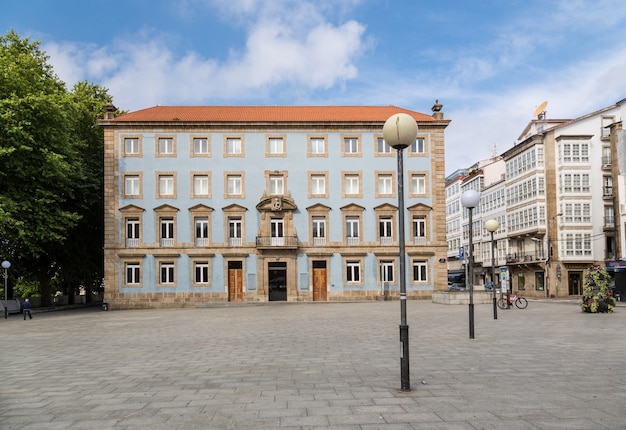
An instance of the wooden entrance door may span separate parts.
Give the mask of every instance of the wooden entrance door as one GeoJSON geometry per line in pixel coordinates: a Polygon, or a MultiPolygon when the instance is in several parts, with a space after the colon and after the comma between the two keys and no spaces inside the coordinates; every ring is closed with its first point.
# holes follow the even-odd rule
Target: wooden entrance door
{"type": "Polygon", "coordinates": [[[313,262],[313,301],[327,301],[327,271],[325,261],[319,262],[313,262]]]}
{"type": "Polygon", "coordinates": [[[243,300],[243,271],[241,266],[241,262],[229,262],[228,269],[228,300],[231,301],[238,302],[243,300]]]}

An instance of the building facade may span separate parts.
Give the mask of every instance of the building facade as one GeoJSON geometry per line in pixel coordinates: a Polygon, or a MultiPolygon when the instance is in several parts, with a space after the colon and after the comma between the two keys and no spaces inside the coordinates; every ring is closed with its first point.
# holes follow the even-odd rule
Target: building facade
{"type": "MultiPolygon", "coordinates": [[[[501,225],[494,238],[498,242],[496,283],[501,273],[505,274],[514,291],[529,297],[577,297],[582,294],[584,271],[592,265],[600,265],[615,273],[623,271],[626,267],[621,261],[623,257],[621,225],[616,227],[616,214],[621,214],[620,198],[614,185],[622,181],[619,165],[612,162],[620,159],[621,118],[624,112],[623,101],[575,119],[547,119],[544,111],[529,123],[516,144],[501,155],[505,168],[502,183],[488,181],[490,185],[480,184],[481,199],[478,224],[473,227],[481,232],[474,240],[474,255],[482,255],[482,260],[476,260],[475,284],[490,279],[490,237],[484,227],[486,220],[497,219],[501,225]],[[503,191],[504,204],[491,205],[503,191]],[[487,213],[487,207],[493,207],[494,213],[487,213]]],[[[461,185],[449,183],[448,187],[475,188],[477,177],[482,177],[493,164],[473,175],[469,173],[455,181],[461,185]]],[[[463,236],[461,243],[467,245],[467,238],[463,236]]]]}
{"type": "Polygon", "coordinates": [[[117,116],[112,105],[102,121],[105,139],[105,299],[111,309],[197,305],[218,301],[314,301],[372,299],[382,295],[398,296],[398,287],[397,168],[396,153],[382,139],[382,125],[391,115],[401,112],[410,114],[418,123],[418,138],[404,153],[407,290],[407,297],[427,298],[437,289],[446,289],[445,224],[436,221],[445,218],[444,131],[448,123],[436,102],[432,116],[391,106],[380,107],[158,106],[117,116]]]}

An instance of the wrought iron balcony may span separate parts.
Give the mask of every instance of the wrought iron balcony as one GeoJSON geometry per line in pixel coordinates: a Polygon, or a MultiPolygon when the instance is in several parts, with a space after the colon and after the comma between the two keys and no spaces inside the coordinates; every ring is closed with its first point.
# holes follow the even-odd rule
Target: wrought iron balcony
{"type": "Polygon", "coordinates": [[[262,249],[296,249],[298,246],[298,241],[297,236],[285,236],[281,237],[263,236],[258,236],[256,239],[257,248],[262,249]]]}

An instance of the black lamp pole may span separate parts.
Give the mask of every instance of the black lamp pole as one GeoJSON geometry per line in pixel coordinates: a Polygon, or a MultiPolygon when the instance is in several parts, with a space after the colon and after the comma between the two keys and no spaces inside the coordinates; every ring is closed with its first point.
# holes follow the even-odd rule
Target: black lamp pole
{"type": "Polygon", "coordinates": [[[469,217],[469,241],[468,264],[468,269],[469,271],[467,279],[469,290],[469,338],[474,340],[474,311],[473,288],[474,267],[473,254],[473,211],[480,201],[480,195],[476,190],[469,189],[462,194],[461,199],[461,204],[468,209],[469,217]]]}
{"type": "Polygon", "coordinates": [[[397,151],[397,166],[398,214],[399,256],[400,296],[401,318],[400,324],[401,362],[401,391],[410,391],[409,344],[409,327],[407,323],[406,308],[406,266],[405,238],[403,168],[403,150],[409,146],[415,141],[417,134],[417,124],[415,119],[408,114],[400,113],[391,116],[385,123],[383,127],[383,137],[386,143],[397,151]]]}

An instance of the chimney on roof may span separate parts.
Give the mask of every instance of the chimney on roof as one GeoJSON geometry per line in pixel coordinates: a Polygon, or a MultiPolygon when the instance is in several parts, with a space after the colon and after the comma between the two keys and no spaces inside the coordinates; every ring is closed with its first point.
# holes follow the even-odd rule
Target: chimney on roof
{"type": "Polygon", "coordinates": [[[439,120],[444,118],[444,116],[441,110],[443,106],[443,105],[438,102],[438,99],[436,99],[435,103],[432,108],[433,113],[432,117],[439,120]]]}
{"type": "Polygon", "coordinates": [[[115,113],[117,109],[110,100],[106,105],[106,111],[104,117],[105,120],[110,120],[115,118],[115,113]]]}

